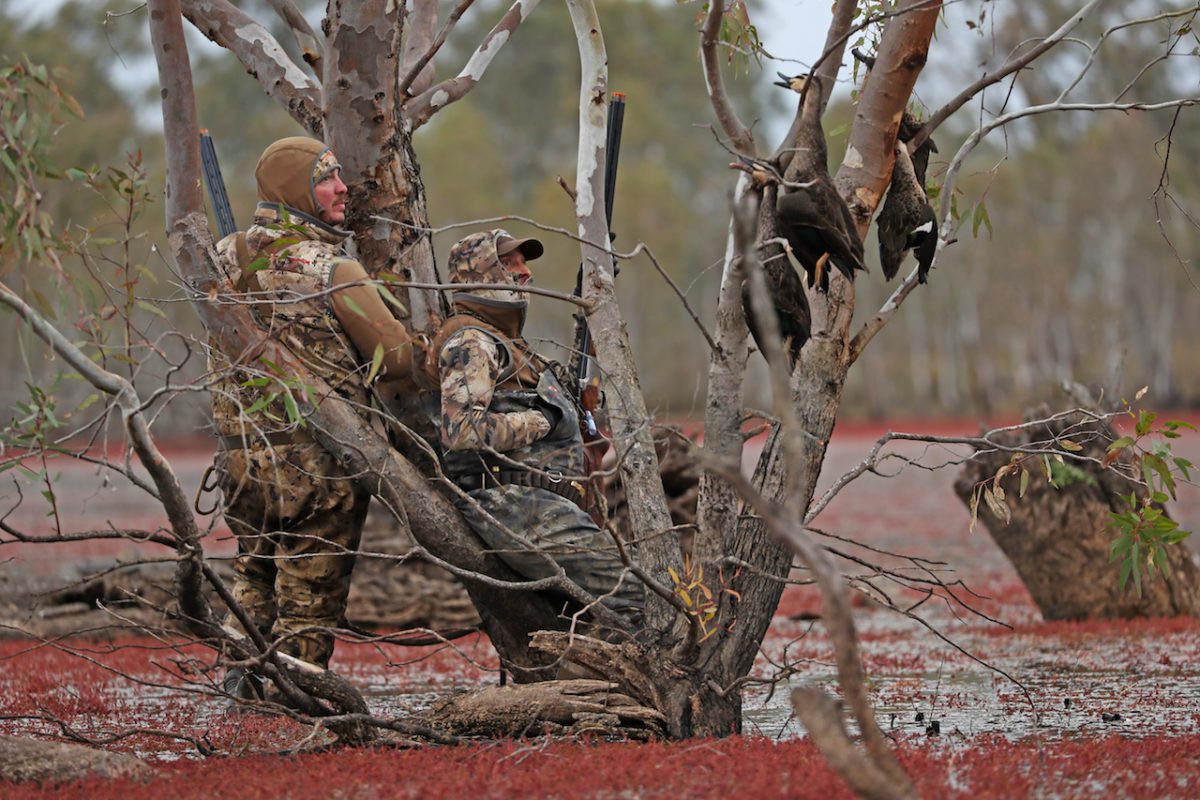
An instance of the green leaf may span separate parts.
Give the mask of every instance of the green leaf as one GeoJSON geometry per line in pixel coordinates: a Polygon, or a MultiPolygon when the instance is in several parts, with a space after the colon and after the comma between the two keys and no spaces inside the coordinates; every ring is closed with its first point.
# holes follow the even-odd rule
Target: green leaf
{"type": "Polygon", "coordinates": [[[367,383],[373,382],[380,370],[382,366],[385,350],[382,343],[377,343],[374,351],[370,368],[366,379],[367,383]]]}
{"type": "Polygon", "coordinates": [[[247,416],[255,413],[267,407],[275,399],[276,395],[273,393],[267,396],[261,396],[254,401],[249,407],[244,410],[243,414],[247,415],[247,416]]]}
{"type": "Polygon", "coordinates": [[[343,303],[353,312],[364,319],[368,319],[368,315],[366,313],[351,297],[344,293],[343,293],[340,298],[343,303]]]}
{"type": "Polygon", "coordinates": [[[1135,440],[1133,437],[1127,436],[1123,436],[1111,443],[1107,449],[1109,452],[1121,449],[1134,444],[1135,440]]]}
{"type": "Polygon", "coordinates": [[[1120,590],[1124,591],[1128,582],[1133,564],[1132,560],[1126,559],[1121,566],[1119,574],[1119,586],[1120,590]]]}
{"type": "Polygon", "coordinates": [[[1132,569],[1132,575],[1134,583],[1136,596],[1141,597],[1142,593],[1141,579],[1140,558],[1140,549],[1136,541],[1131,549],[1130,558],[1127,563],[1131,565],[1132,569]]]}
{"type": "Polygon", "coordinates": [[[985,204],[981,201],[975,208],[972,219],[972,234],[977,239],[979,232],[980,225],[984,225],[988,228],[989,237],[993,232],[992,227],[985,204]]]}
{"type": "Polygon", "coordinates": [[[1148,433],[1157,417],[1156,413],[1144,410],[1140,410],[1138,414],[1138,420],[1135,429],[1138,436],[1143,436],[1148,433]]]}
{"type": "Polygon", "coordinates": [[[1173,499],[1176,497],[1176,486],[1174,478],[1165,461],[1156,455],[1148,453],[1143,455],[1143,466],[1147,465],[1157,473],[1162,483],[1173,499]]]}
{"type": "Polygon", "coordinates": [[[1188,459],[1180,457],[1175,457],[1174,462],[1176,466],[1183,475],[1186,480],[1190,480],[1190,474],[1189,470],[1195,466],[1188,459]]]}
{"type": "Polygon", "coordinates": [[[14,177],[19,179],[21,177],[20,170],[4,149],[0,149],[0,164],[2,164],[11,172],[14,177]]]}
{"type": "Polygon", "coordinates": [[[1192,531],[1182,530],[1176,530],[1164,536],[1163,539],[1166,544],[1176,544],[1188,538],[1192,535],[1192,531]]]}
{"type": "Polygon", "coordinates": [[[294,397],[290,392],[283,392],[282,397],[289,422],[297,425],[304,428],[304,421],[294,397]]]}
{"type": "Polygon", "coordinates": [[[1133,540],[1129,534],[1125,533],[1113,540],[1110,546],[1110,562],[1114,561],[1122,557],[1128,552],[1133,540]]]}
{"type": "Polygon", "coordinates": [[[137,307],[154,314],[166,320],[167,316],[163,310],[145,300],[138,300],[135,304],[137,307]]]}
{"type": "Polygon", "coordinates": [[[1070,439],[1059,439],[1059,445],[1065,450],[1072,452],[1077,452],[1083,450],[1082,446],[1070,439]]]}
{"type": "Polygon", "coordinates": [[[404,315],[408,315],[408,310],[402,302],[383,287],[378,285],[377,288],[384,301],[394,306],[404,315]]]}
{"type": "Polygon", "coordinates": [[[1028,488],[1030,481],[1030,473],[1028,469],[1022,468],[1021,472],[1018,497],[1022,498],[1024,497],[1028,488]]]}

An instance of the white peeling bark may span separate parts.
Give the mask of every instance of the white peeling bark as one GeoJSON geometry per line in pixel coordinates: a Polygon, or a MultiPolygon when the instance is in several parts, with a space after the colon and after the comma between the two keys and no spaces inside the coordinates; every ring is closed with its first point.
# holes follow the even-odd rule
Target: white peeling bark
{"type": "MultiPolygon", "coordinates": [[[[632,530],[643,543],[640,554],[643,566],[655,577],[665,574],[665,567],[680,560],[673,538],[653,535],[672,526],[659,476],[657,459],[649,427],[650,419],[638,382],[635,360],[614,291],[614,279],[604,204],[604,169],[606,157],[607,59],[598,15],[591,0],[567,0],[575,33],[582,67],[576,186],[576,208],[584,269],[583,296],[594,306],[587,316],[599,363],[604,373],[610,423],[627,493],[632,530]]],[[[646,625],[665,631],[676,613],[660,596],[647,592],[646,625]]]]}
{"type": "Polygon", "coordinates": [[[322,139],[321,90],[317,83],[292,61],[279,43],[262,25],[226,0],[186,0],[181,4],[184,15],[195,28],[212,41],[233,53],[270,96],[286,108],[294,119],[312,135],[322,139]]]}
{"type": "Polygon", "coordinates": [[[418,95],[405,107],[404,116],[414,131],[429,120],[439,110],[463,98],[480,80],[488,67],[519,25],[530,16],[539,4],[540,0],[517,0],[481,42],[458,75],[438,83],[418,95]]]}

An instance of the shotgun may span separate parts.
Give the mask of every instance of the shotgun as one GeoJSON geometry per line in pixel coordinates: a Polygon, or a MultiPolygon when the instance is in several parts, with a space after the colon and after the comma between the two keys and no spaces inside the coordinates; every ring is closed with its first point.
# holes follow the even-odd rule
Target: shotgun
{"type": "MultiPolygon", "coordinates": [[[[581,310],[575,313],[575,334],[572,355],[572,371],[576,380],[579,401],[583,411],[581,422],[585,442],[591,442],[601,438],[593,413],[599,407],[601,399],[599,376],[594,364],[594,352],[585,313],[581,310]]],[[[625,106],[625,95],[614,91],[608,110],[606,142],[605,211],[611,241],[616,239],[611,231],[619,156],[625,106]]],[[[581,262],[577,275],[575,296],[582,297],[584,267],[581,262]]],[[[619,270],[614,258],[614,278],[619,270]]]]}
{"type": "Polygon", "coordinates": [[[236,225],[219,165],[213,140],[206,129],[200,129],[200,149],[204,175],[220,236],[223,238],[237,231],[236,225]]]}

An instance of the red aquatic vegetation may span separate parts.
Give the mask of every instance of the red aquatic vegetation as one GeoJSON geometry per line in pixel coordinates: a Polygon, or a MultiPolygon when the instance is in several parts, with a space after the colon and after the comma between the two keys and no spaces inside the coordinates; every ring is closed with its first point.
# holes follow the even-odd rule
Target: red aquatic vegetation
{"type": "MultiPolygon", "coordinates": [[[[778,742],[759,737],[663,744],[498,743],[412,750],[358,749],[297,756],[250,756],[164,764],[149,782],[91,780],[60,787],[3,786],[7,798],[86,798],[124,800],[139,797],[327,798],[332,797],[460,797],[493,798],[630,796],[650,799],[688,797],[820,798],[829,800],[851,797],[844,784],[830,772],[816,748],[807,739],[778,742]]],[[[1132,740],[1116,736],[1049,740],[1033,737],[1014,743],[999,737],[976,740],[969,749],[922,737],[900,740],[897,755],[925,797],[1006,798],[1032,796],[1194,798],[1200,790],[1200,734],[1182,737],[1132,740]]]]}

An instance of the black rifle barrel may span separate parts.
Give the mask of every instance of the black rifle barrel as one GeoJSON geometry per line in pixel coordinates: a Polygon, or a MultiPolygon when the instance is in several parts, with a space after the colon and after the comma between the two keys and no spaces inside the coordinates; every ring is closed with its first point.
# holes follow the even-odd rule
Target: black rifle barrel
{"type": "Polygon", "coordinates": [[[221,239],[235,232],[237,228],[222,176],[213,141],[207,130],[203,128],[200,132],[200,149],[204,175],[221,239]]]}
{"type": "Polygon", "coordinates": [[[616,182],[625,107],[625,95],[621,93],[613,93],[608,112],[606,150],[605,196],[605,208],[607,225],[611,230],[615,198],[616,182]]]}
{"type": "MultiPolygon", "coordinates": [[[[614,238],[611,229],[615,196],[617,172],[625,108],[625,94],[613,92],[608,111],[606,137],[605,204],[606,221],[610,231],[610,240],[614,238]]],[[[575,375],[577,380],[581,386],[587,378],[589,363],[590,333],[582,311],[577,313],[576,337],[573,357],[576,359],[575,375]]],[[[582,297],[583,265],[582,263],[577,274],[576,296],[582,297]]],[[[614,277],[616,273],[616,266],[614,262],[614,277]]]]}

